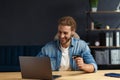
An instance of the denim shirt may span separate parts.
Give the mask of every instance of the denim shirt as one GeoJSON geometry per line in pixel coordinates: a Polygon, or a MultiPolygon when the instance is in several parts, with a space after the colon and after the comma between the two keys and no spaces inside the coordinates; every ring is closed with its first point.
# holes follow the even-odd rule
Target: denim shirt
{"type": "MultiPolygon", "coordinates": [[[[94,68],[94,72],[98,71],[97,70],[97,65],[93,57],[90,52],[91,52],[88,46],[85,41],[81,40],[82,39],[72,38],[71,41],[71,43],[68,50],[69,50],[70,62],[70,66],[71,70],[77,71],[75,70],[80,70],[77,66],[73,58],[72,57],[73,55],[77,55],[81,56],[86,64],[93,64],[94,68]]],[[[50,58],[51,62],[52,71],[53,70],[54,70],[58,71],[60,67],[61,60],[62,54],[60,47],[59,40],[54,40],[56,41],[52,41],[46,44],[41,50],[38,54],[37,56],[40,57],[46,56],[50,58]]]]}

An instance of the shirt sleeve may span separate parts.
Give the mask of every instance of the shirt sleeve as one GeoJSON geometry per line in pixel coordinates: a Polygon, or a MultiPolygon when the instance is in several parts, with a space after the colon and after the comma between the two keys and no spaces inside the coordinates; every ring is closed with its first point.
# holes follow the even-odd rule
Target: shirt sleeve
{"type": "Polygon", "coordinates": [[[86,45],[83,50],[83,60],[86,62],[84,63],[91,64],[94,66],[94,72],[96,72],[98,68],[97,67],[96,61],[95,60],[92,54],[91,55],[91,51],[87,44],[86,45]]]}

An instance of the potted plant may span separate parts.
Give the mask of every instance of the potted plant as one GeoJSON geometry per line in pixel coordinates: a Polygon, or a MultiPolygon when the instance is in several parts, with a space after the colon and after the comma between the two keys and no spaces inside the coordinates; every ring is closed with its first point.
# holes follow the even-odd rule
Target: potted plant
{"type": "Polygon", "coordinates": [[[98,4],[98,0],[89,0],[90,2],[91,11],[94,12],[98,11],[97,10],[98,4]]]}
{"type": "Polygon", "coordinates": [[[94,21],[94,25],[95,29],[100,29],[102,25],[102,24],[97,21],[94,21]]]}

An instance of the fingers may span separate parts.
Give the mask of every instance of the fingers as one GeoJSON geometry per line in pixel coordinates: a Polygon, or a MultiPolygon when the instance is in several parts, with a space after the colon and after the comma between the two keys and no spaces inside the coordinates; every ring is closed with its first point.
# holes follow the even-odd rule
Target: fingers
{"type": "Polygon", "coordinates": [[[83,63],[83,58],[79,57],[78,56],[75,60],[78,67],[79,65],[79,67],[83,66],[84,62],[83,63]]]}
{"type": "Polygon", "coordinates": [[[76,58],[76,63],[79,64],[83,63],[83,59],[79,57],[80,58],[76,58]]]}

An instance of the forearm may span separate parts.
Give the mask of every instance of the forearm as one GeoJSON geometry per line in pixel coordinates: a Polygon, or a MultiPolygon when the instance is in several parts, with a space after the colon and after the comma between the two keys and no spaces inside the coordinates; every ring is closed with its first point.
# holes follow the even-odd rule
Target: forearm
{"type": "Polygon", "coordinates": [[[80,66],[80,70],[81,69],[86,72],[90,72],[88,73],[94,72],[94,66],[91,64],[85,64],[82,66],[80,66]]]}

